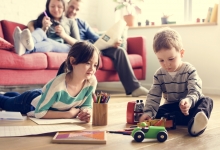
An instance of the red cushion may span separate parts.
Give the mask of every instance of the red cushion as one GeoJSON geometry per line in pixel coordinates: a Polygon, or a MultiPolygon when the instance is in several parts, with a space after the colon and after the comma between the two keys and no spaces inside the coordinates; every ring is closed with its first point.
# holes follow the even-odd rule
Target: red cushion
{"type": "Polygon", "coordinates": [[[8,41],[9,42],[14,45],[13,34],[14,30],[16,26],[19,26],[21,30],[22,30],[26,28],[26,26],[22,24],[10,21],[4,20],[1,21],[2,28],[4,35],[4,39],[8,41]]]}
{"type": "MultiPolygon", "coordinates": [[[[129,60],[133,69],[137,68],[141,68],[143,65],[143,63],[142,56],[135,54],[129,54],[128,57],[129,60]]],[[[99,69],[106,70],[115,70],[114,67],[112,60],[108,57],[104,56],[102,56],[102,68],[99,69]]]]}
{"type": "Polygon", "coordinates": [[[12,52],[4,50],[0,50],[0,68],[11,69],[18,69],[22,70],[23,69],[28,69],[32,70],[37,69],[46,69],[48,65],[47,60],[47,58],[45,54],[43,53],[37,53],[27,54],[20,56],[12,52]]]}
{"type": "Polygon", "coordinates": [[[59,69],[60,65],[65,61],[67,57],[67,53],[60,53],[52,52],[51,52],[44,53],[47,55],[48,63],[48,69],[59,69]]]}
{"type": "Polygon", "coordinates": [[[1,20],[0,22],[0,37],[4,38],[3,32],[2,29],[1,20]]]}
{"type": "Polygon", "coordinates": [[[0,49],[11,50],[14,46],[10,43],[4,39],[0,37],[0,49]]]}
{"type": "Polygon", "coordinates": [[[44,70],[46,69],[38,70],[17,70],[13,69],[9,70],[10,69],[0,69],[0,80],[1,86],[4,85],[13,85],[11,86],[18,85],[38,85],[42,84],[43,85],[45,84],[56,76],[57,70],[44,70]]]}

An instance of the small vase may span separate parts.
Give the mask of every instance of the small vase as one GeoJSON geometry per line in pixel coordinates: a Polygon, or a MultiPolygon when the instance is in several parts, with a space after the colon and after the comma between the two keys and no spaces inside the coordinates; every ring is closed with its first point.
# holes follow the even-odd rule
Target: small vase
{"type": "Polygon", "coordinates": [[[147,21],[145,23],[147,27],[149,24],[149,20],[145,20],[147,21]]]}
{"type": "Polygon", "coordinates": [[[126,20],[127,26],[135,26],[136,24],[136,20],[135,16],[131,15],[125,15],[124,18],[125,22],[126,20]]]}
{"type": "Polygon", "coordinates": [[[167,24],[167,18],[163,17],[161,19],[162,24],[167,24]]]}

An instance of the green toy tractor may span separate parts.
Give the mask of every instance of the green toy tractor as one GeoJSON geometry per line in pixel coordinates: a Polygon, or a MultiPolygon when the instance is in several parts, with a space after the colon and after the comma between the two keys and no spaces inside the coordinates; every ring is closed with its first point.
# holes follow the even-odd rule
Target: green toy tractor
{"type": "Polygon", "coordinates": [[[152,139],[156,138],[159,142],[163,142],[167,140],[168,136],[167,129],[166,131],[165,127],[161,126],[153,126],[145,127],[147,126],[145,122],[142,122],[141,125],[141,127],[138,127],[133,130],[131,134],[135,141],[138,142],[142,142],[145,138],[152,139]]]}

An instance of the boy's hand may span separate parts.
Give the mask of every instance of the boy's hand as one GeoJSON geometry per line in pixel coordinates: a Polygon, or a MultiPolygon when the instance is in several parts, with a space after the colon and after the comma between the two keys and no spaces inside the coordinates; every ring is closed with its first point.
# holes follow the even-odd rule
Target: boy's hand
{"type": "Polygon", "coordinates": [[[181,110],[181,111],[185,116],[189,115],[189,110],[191,106],[190,100],[191,101],[189,98],[184,98],[186,99],[182,99],[179,104],[179,106],[181,110]]]}
{"type": "Polygon", "coordinates": [[[139,122],[143,122],[145,120],[150,120],[151,118],[148,114],[144,113],[143,113],[141,117],[139,118],[139,122]]]}
{"type": "Polygon", "coordinates": [[[83,109],[85,110],[81,110],[78,115],[77,117],[82,121],[84,121],[88,123],[89,121],[90,123],[90,119],[91,117],[90,112],[88,112],[88,110],[83,109]]]}

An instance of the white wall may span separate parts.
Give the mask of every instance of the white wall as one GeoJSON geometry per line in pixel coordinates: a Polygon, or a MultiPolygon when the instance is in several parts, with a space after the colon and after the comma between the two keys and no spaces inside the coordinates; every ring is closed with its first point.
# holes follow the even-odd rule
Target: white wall
{"type": "MultiPolygon", "coordinates": [[[[37,16],[45,10],[46,0],[1,0],[0,3],[0,20],[8,20],[24,24],[26,25],[29,21],[37,18],[37,16]]],[[[97,2],[102,0],[84,0],[82,5],[81,10],[78,15],[79,17],[88,21],[91,25],[91,26],[96,27],[98,13],[97,13],[99,6],[97,2]]],[[[67,0],[65,1],[70,1],[68,0],[67,0]]]]}
{"type": "MultiPolygon", "coordinates": [[[[183,60],[191,63],[196,67],[199,74],[203,81],[203,92],[207,94],[213,94],[220,95],[220,25],[216,25],[212,26],[194,26],[176,27],[172,27],[179,32],[182,37],[185,50],[186,50],[185,55],[183,60]]],[[[128,36],[136,36],[141,35],[146,37],[147,49],[147,72],[146,81],[140,81],[144,86],[149,88],[152,83],[153,75],[157,68],[158,70],[159,64],[152,49],[153,39],[154,35],[159,28],[143,28],[141,29],[129,29],[128,36]]],[[[110,17],[108,12],[110,8],[106,9],[107,6],[112,6],[111,10],[115,8],[109,3],[114,3],[111,1],[105,2],[104,1],[102,5],[102,9],[99,10],[102,15],[98,18],[99,26],[100,30],[106,30],[109,26],[109,24],[114,24],[114,14],[110,17]],[[106,17],[103,14],[107,14],[106,17]]],[[[115,83],[113,84],[108,84],[109,89],[113,89],[117,88],[122,84],[115,83]]],[[[102,83],[98,85],[98,89],[102,89],[106,87],[106,83],[102,83]]],[[[220,12],[219,10],[218,19],[218,24],[220,24],[220,12]]]]}

